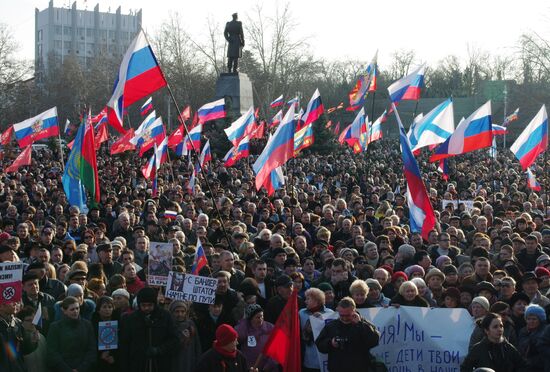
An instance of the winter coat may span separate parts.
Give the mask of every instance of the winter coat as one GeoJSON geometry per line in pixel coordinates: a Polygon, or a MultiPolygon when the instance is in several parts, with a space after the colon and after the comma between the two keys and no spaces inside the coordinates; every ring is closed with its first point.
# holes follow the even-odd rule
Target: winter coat
{"type": "Polygon", "coordinates": [[[248,372],[246,360],[242,353],[237,350],[236,358],[232,359],[225,357],[212,348],[202,355],[196,368],[195,369],[196,372],[248,372]]]}
{"type": "Polygon", "coordinates": [[[92,326],[88,320],[84,319],[70,319],[63,315],[62,319],[51,324],[47,339],[48,355],[48,364],[52,370],[63,372],[71,372],[74,368],[80,372],[86,372],[90,370],[96,358],[96,343],[92,326]]]}
{"type": "Polygon", "coordinates": [[[499,344],[491,343],[486,337],[481,342],[477,343],[468,354],[461,365],[461,372],[470,372],[477,368],[483,367],[492,369],[496,372],[517,372],[526,371],[526,366],[525,362],[516,348],[505,339],[499,344]]]}
{"type": "Polygon", "coordinates": [[[362,372],[369,371],[373,358],[370,353],[370,349],[378,345],[379,339],[379,333],[374,325],[364,319],[355,324],[351,323],[345,324],[338,319],[328,323],[323,329],[315,342],[320,352],[328,354],[328,371],[362,372]],[[339,346],[335,348],[332,344],[332,339],[336,337],[341,340],[339,346]]]}
{"type": "MultiPolygon", "coordinates": [[[[246,359],[248,368],[253,367],[258,356],[262,351],[274,327],[271,323],[264,321],[262,325],[259,329],[253,328],[248,319],[242,319],[235,328],[238,334],[239,347],[246,359]]],[[[276,363],[269,358],[265,358],[259,367],[260,369],[268,367],[275,368],[276,363]]]]}
{"type": "Polygon", "coordinates": [[[175,322],[175,326],[179,341],[176,351],[173,355],[172,366],[172,372],[193,372],[201,355],[201,346],[199,337],[197,327],[191,319],[181,322],[175,322]],[[183,335],[183,330],[189,330],[190,336],[189,339],[183,335]]]}
{"type": "Polygon", "coordinates": [[[241,58],[241,47],[244,47],[244,35],[241,21],[232,20],[232,21],[226,23],[226,26],[224,32],[224,36],[228,44],[227,53],[227,57],[234,58],[241,58]]]}
{"type": "Polygon", "coordinates": [[[536,330],[529,332],[526,327],[522,328],[519,333],[518,340],[518,350],[526,361],[529,370],[533,372],[544,370],[543,354],[548,351],[543,348],[541,344],[541,337],[544,331],[545,325],[541,324],[536,330]]]}
{"type": "Polygon", "coordinates": [[[10,344],[15,346],[20,352],[14,357],[8,356],[6,347],[0,347],[0,371],[5,372],[22,372],[26,371],[23,355],[33,352],[37,345],[31,342],[30,336],[23,328],[20,320],[12,316],[6,318],[0,317],[0,345],[6,345],[10,344]]]}
{"type": "Polygon", "coordinates": [[[147,316],[141,311],[136,311],[131,314],[122,317],[120,329],[120,361],[121,371],[134,372],[149,372],[148,364],[152,363],[153,367],[151,371],[159,372],[169,371],[171,366],[171,355],[177,349],[178,339],[172,318],[168,311],[157,307],[147,316]]]}

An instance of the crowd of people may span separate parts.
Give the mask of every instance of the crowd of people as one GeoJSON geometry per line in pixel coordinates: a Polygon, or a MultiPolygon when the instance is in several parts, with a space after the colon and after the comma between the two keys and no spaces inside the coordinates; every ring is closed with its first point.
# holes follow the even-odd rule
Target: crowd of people
{"type": "MultiPolygon", "coordinates": [[[[0,304],[0,371],[280,371],[277,361],[260,355],[289,297],[297,290],[301,329],[302,371],[320,371],[318,352],[328,353],[329,371],[369,371],[381,368],[369,351],[379,343],[379,332],[355,310],[360,308],[402,306],[468,309],[476,324],[461,371],[484,367],[499,371],[550,371],[550,326],[550,225],[547,193],[529,190],[524,173],[511,154],[502,151],[494,161],[482,150],[450,160],[450,181],[445,181],[434,166],[420,156],[419,163],[437,218],[437,225],[424,240],[419,232],[410,232],[400,152],[397,139],[385,139],[372,145],[366,154],[353,155],[346,149],[335,147],[333,155],[304,154],[286,164],[286,185],[269,197],[264,190],[255,191],[253,173],[246,158],[230,169],[216,158],[200,173],[193,195],[187,191],[191,169],[186,159],[177,159],[163,166],[158,179],[159,195],[152,196],[151,184],[140,175],[142,160],[132,153],[110,157],[103,147],[97,154],[102,201],[85,213],[68,203],[61,184],[62,167],[56,154],[46,149],[33,154],[33,164],[12,174],[0,174],[0,262],[24,262],[22,302],[0,304]],[[218,279],[215,301],[211,305],[172,300],[164,296],[164,289],[148,285],[148,252],[151,242],[170,242],[173,246],[172,271],[190,273],[199,239],[209,262],[199,273],[218,279]],[[117,349],[98,351],[99,322],[118,321],[117,349]],[[328,324],[318,338],[314,338],[309,318],[336,313],[339,319],[328,324]],[[39,307],[42,313],[40,323],[32,322],[39,307]]],[[[533,170],[548,179],[549,166],[541,157],[533,170]]]]}

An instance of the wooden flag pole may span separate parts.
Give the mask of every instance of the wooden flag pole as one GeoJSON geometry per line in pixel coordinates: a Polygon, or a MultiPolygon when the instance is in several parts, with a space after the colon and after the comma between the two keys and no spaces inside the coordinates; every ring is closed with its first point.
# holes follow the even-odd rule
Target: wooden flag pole
{"type": "Polygon", "coordinates": [[[59,144],[60,156],[62,167],[63,172],[65,168],[64,158],[63,145],[61,141],[61,138],[60,133],[58,128],[58,138],[59,144]]]}

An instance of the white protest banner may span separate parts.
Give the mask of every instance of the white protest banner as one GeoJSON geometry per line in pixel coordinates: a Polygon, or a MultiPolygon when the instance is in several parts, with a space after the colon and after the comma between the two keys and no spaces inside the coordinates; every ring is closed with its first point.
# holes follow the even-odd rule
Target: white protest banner
{"type": "MultiPolygon", "coordinates": [[[[398,308],[391,307],[385,308],[357,309],[362,316],[373,323],[378,329],[380,333],[379,345],[370,351],[378,361],[383,362],[390,371],[398,371],[425,372],[429,371],[444,372],[456,372],[460,371],[460,365],[467,354],[469,339],[474,328],[473,319],[465,309],[452,309],[426,308],[402,306],[398,308]]],[[[314,336],[316,339],[327,321],[338,317],[337,313],[326,319],[317,319],[311,315],[310,320],[314,336]]],[[[322,370],[326,371],[326,355],[320,354],[322,370]]]]}
{"type": "Polygon", "coordinates": [[[444,210],[447,205],[452,204],[453,206],[453,210],[455,210],[459,208],[459,204],[464,204],[466,211],[472,211],[474,207],[474,201],[472,200],[442,200],[442,209],[444,210]]]}
{"type": "Polygon", "coordinates": [[[22,282],[23,268],[24,264],[21,262],[5,262],[0,264],[0,304],[17,302],[21,301],[22,295],[22,282]]]}
{"type": "Polygon", "coordinates": [[[168,281],[166,289],[165,296],[172,299],[182,301],[189,301],[207,304],[213,304],[215,301],[215,294],[217,286],[217,279],[213,278],[175,272],[171,271],[168,276],[168,281]]]}
{"type": "Polygon", "coordinates": [[[98,324],[98,350],[100,351],[118,349],[118,321],[100,321],[98,324]]]}
{"type": "Polygon", "coordinates": [[[173,244],[171,243],[151,242],[149,251],[148,270],[147,281],[150,286],[166,286],[168,275],[172,268],[173,244]]]}

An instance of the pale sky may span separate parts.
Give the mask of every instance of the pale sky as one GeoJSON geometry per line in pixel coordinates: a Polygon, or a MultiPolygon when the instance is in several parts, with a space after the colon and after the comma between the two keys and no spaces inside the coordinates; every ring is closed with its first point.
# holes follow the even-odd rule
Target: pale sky
{"type": "MultiPolygon", "coordinates": [[[[316,56],[339,61],[347,58],[369,60],[378,48],[380,65],[391,63],[391,53],[398,49],[413,49],[421,60],[433,64],[445,56],[453,53],[464,59],[467,54],[467,44],[495,53],[510,54],[514,52],[519,35],[525,32],[536,32],[550,39],[550,2],[546,0],[525,0],[521,2],[509,0],[464,0],[456,1],[434,0],[388,0],[384,1],[354,0],[333,1],[323,0],[295,0],[290,2],[293,15],[298,24],[297,37],[307,37],[312,50],[316,56]]],[[[120,4],[124,15],[131,9],[142,9],[144,26],[148,32],[156,30],[162,22],[175,12],[179,12],[189,32],[197,38],[206,37],[206,19],[210,17],[220,24],[220,30],[231,18],[231,14],[236,11],[244,23],[246,40],[246,16],[256,4],[263,4],[266,16],[273,15],[276,2],[255,0],[187,0],[181,1],[159,0],[110,0],[88,1],[78,0],[76,8],[92,10],[98,2],[100,11],[106,11],[110,8],[112,13],[120,4]]],[[[34,58],[34,8],[43,9],[48,6],[48,0],[0,0],[0,21],[9,25],[21,47],[20,56],[29,59],[34,58]]],[[[54,7],[69,6],[68,0],[54,0],[54,7]]]]}

